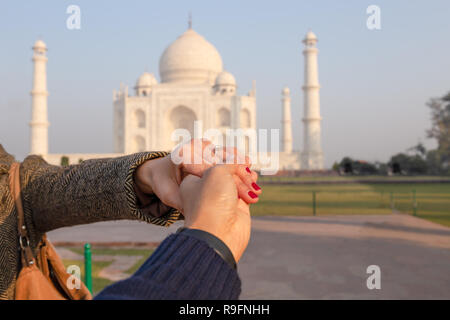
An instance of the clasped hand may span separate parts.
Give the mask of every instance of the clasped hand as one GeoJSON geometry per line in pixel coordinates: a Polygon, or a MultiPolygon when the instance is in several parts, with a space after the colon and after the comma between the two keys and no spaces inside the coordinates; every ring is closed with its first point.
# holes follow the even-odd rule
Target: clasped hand
{"type": "Polygon", "coordinates": [[[250,170],[250,163],[248,157],[241,159],[236,148],[223,148],[220,156],[225,164],[217,164],[210,159],[217,159],[216,149],[212,147],[211,142],[207,140],[192,140],[175,150],[178,162],[174,163],[172,155],[148,161],[137,168],[135,175],[135,183],[139,190],[146,194],[154,193],[164,203],[181,211],[185,218],[184,227],[198,229],[212,233],[227,244],[234,256],[235,260],[239,260],[247,245],[250,237],[250,216],[249,205],[257,202],[262,189],[256,184],[257,178],[256,172],[250,170]],[[234,163],[229,163],[231,158],[234,163]]]}

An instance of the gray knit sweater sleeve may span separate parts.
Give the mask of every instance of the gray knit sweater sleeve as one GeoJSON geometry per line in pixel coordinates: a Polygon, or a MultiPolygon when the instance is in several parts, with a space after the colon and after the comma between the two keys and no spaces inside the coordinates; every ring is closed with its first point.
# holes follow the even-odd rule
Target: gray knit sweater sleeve
{"type": "Polygon", "coordinates": [[[25,159],[21,166],[21,179],[23,187],[23,198],[25,206],[29,208],[32,214],[32,220],[37,232],[46,232],[57,228],[109,220],[130,219],[135,220],[137,219],[156,224],[165,226],[169,225],[180,217],[180,213],[174,209],[164,205],[155,195],[149,195],[150,199],[145,207],[141,206],[134,188],[133,174],[136,168],[145,161],[167,155],[163,152],[144,152],[121,157],[86,160],[79,164],[64,167],[51,165],[35,156],[31,156],[25,159]]]}

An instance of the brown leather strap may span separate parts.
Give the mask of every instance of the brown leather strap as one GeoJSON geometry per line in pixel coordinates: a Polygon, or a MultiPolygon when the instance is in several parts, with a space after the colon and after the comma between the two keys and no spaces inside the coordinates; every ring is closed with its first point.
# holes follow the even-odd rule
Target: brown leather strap
{"type": "Polygon", "coordinates": [[[34,257],[32,251],[30,247],[30,243],[27,230],[25,223],[24,212],[21,199],[20,180],[20,174],[19,170],[20,166],[20,163],[15,162],[10,166],[9,177],[9,181],[10,191],[15,203],[16,211],[17,209],[19,242],[22,256],[22,263],[28,266],[35,263],[34,257]]]}

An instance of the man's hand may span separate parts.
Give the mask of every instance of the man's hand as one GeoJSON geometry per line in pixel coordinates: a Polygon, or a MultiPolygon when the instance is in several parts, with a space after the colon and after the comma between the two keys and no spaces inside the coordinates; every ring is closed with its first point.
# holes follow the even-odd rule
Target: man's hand
{"type": "Polygon", "coordinates": [[[177,163],[174,163],[171,154],[165,157],[147,161],[137,168],[135,175],[135,183],[141,193],[148,194],[154,193],[165,204],[175,208],[183,212],[183,204],[181,198],[179,187],[184,177],[188,175],[203,176],[204,172],[215,165],[218,155],[224,163],[231,158],[234,163],[233,176],[238,192],[239,197],[247,203],[256,203],[261,192],[260,187],[256,184],[257,174],[249,169],[250,163],[247,157],[241,159],[236,148],[227,148],[222,151],[220,155],[215,154],[216,151],[210,141],[202,139],[197,139],[185,144],[175,150],[177,158],[177,163]]]}
{"type": "Polygon", "coordinates": [[[191,175],[186,177],[181,184],[180,188],[184,209],[185,222],[184,225],[187,228],[203,230],[214,235],[223,241],[228,247],[232,253],[236,262],[238,262],[247,246],[250,238],[250,231],[251,223],[249,205],[241,199],[238,199],[238,189],[235,182],[234,176],[238,174],[238,167],[233,165],[218,165],[207,170],[201,178],[196,177],[191,175]]]}

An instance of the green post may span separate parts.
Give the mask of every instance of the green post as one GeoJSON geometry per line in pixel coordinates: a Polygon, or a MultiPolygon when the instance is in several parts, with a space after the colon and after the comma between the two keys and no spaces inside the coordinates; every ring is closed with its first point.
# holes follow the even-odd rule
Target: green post
{"type": "Polygon", "coordinates": [[[313,216],[316,216],[316,193],[314,190],[312,193],[312,198],[313,204],[312,202],[313,208],[313,216]]]}
{"type": "Polygon", "coordinates": [[[91,247],[89,243],[86,243],[84,247],[85,267],[85,284],[89,291],[92,293],[92,270],[91,251],[91,247]]]}
{"type": "Polygon", "coordinates": [[[392,211],[394,208],[395,210],[394,198],[394,196],[393,192],[390,192],[390,203],[392,211]]]}
{"type": "Polygon", "coordinates": [[[417,206],[416,195],[416,191],[417,190],[413,189],[413,215],[416,216],[417,216],[417,206]]]}

